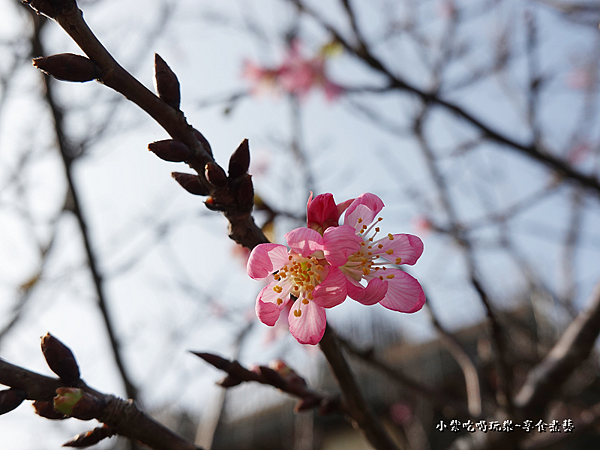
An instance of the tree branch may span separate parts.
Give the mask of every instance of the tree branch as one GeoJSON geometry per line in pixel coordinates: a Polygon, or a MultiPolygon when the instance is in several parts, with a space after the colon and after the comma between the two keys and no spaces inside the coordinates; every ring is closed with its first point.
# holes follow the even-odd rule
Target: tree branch
{"type": "Polygon", "coordinates": [[[342,391],[345,410],[355,425],[361,429],[372,446],[378,450],[388,450],[397,449],[398,447],[391,439],[363,397],[352,372],[344,356],[339,342],[334,330],[328,324],[324,335],[319,344],[335,376],[342,391]]]}

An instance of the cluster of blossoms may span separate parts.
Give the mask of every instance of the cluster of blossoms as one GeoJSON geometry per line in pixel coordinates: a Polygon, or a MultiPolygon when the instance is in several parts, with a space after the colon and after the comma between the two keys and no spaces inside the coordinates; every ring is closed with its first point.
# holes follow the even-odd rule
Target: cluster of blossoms
{"type": "Polygon", "coordinates": [[[328,54],[326,50],[321,52],[313,58],[306,58],[301,55],[300,44],[298,40],[291,41],[289,50],[282,64],[274,68],[265,68],[248,61],[244,62],[244,76],[253,83],[253,92],[257,93],[264,88],[279,88],[285,92],[304,98],[314,86],[322,88],[328,100],[333,100],[343,93],[343,88],[333,82],[326,76],[325,69],[326,58],[328,54]]]}
{"type": "Polygon", "coordinates": [[[389,309],[410,314],[421,309],[425,302],[425,296],[422,288],[416,279],[394,266],[402,264],[414,265],[423,252],[423,243],[417,236],[406,234],[388,234],[379,238],[380,230],[378,225],[382,218],[377,216],[384,206],[380,198],[373,194],[366,193],[358,197],[339,204],[335,203],[332,194],[323,194],[308,200],[307,217],[307,226],[290,231],[284,236],[290,248],[277,244],[261,244],[254,248],[248,260],[247,269],[249,277],[258,280],[266,279],[269,283],[258,295],[256,305],[257,316],[265,325],[273,326],[279,318],[283,309],[292,301],[288,317],[290,332],[301,343],[314,345],[322,339],[326,325],[326,309],[340,304],[349,297],[365,305],[380,304],[389,309]],[[344,214],[343,224],[339,225],[339,218],[344,214]]]}

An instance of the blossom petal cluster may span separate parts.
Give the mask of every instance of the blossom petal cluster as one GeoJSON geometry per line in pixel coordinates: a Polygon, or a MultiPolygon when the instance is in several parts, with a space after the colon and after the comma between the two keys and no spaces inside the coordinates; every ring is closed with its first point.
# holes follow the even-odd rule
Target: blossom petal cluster
{"type": "Polygon", "coordinates": [[[381,235],[379,224],[383,218],[377,216],[384,206],[380,198],[368,193],[336,205],[331,193],[309,198],[307,210],[307,226],[290,231],[284,236],[289,247],[277,244],[261,244],[254,248],[248,260],[247,270],[250,277],[257,280],[267,279],[268,283],[259,293],[256,303],[256,314],[265,325],[273,326],[286,306],[291,302],[288,318],[291,333],[301,343],[314,345],[322,339],[326,325],[326,309],[339,305],[349,297],[365,305],[379,304],[391,310],[409,313],[419,311],[425,302],[425,296],[422,288],[417,280],[396,266],[403,264],[414,265],[423,252],[423,243],[417,236],[406,234],[393,234],[381,235]],[[343,224],[338,224],[343,213],[343,224]]]}
{"type": "Polygon", "coordinates": [[[278,66],[274,68],[261,67],[249,61],[244,63],[244,76],[253,83],[253,92],[257,93],[265,88],[274,87],[303,98],[314,88],[318,87],[322,88],[327,100],[334,100],[343,93],[343,88],[330,80],[326,74],[325,68],[326,54],[321,53],[312,58],[305,58],[300,51],[300,44],[298,40],[293,40],[284,61],[278,66]]]}

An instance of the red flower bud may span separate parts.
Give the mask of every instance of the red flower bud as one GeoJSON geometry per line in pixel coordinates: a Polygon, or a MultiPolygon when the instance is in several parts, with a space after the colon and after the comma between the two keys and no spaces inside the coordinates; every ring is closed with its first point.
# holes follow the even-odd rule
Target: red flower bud
{"type": "Polygon", "coordinates": [[[160,158],[166,161],[173,162],[184,162],[193,156],[192,150],[184,144],[182,142],[170,139],[150,143],[147,148],[154,153],[160,158]]]}
{"type": "Polygon", "coordinates": [[[173,172],[171,175],[185,190],[194,195],[199,195],[206,196],[210,193],[208,189],[201,183],[197,175],[190,174],[186,173],[173,172]]]}
{"type": "Polygon", "coordinates": [[[37,68],[59,80],[74,82],[86,82],[102,78],[102,73],[99,67],[91,60],[83,56],[70,53],[63,53],[46,57],[42,57],[33,59],[33,65],[37,68]]]}
{"type": "Polygon", "coordinates": [[[16,388],[12,388],[0,391],[0,415],[7,413],[18,407],[26,398],[26,392],[16,388]]]}
{"type": "Polygon", "coordinates": [[[155,85],[159,98],[160,98],[176,110],[179,110],[180,104],[180,85],[176,75],[163,59],[157,54],[155,54],[155,85]]]}
{"type": "Polygon", "coordinates": [[[227,186],[228,182],[227,176],[222,168],[218,165],[214,163],[208,162],[205,167],[205,175],[210,184],[218,188],[222,188],[227,186]]]}
{"type": "Polygon", "coordinates": [[[234,179],[239,177],[246,173],[248,170],[250,162],[250,154],[249,150],[248,139],[244,139],[242,142],[234,152],[230,158],[229,162],[228,173],[230,179],[234,179]]]}
{"type": "Polygon", "coordinates": [[[61,380],[70,385],[76,385],[80,378],[80,371],[72,351],[60,341],[48,333],[47,335],[42,338],[41,345],[42,351],[47,363],[51,370],[61,378],[61,380]]]}

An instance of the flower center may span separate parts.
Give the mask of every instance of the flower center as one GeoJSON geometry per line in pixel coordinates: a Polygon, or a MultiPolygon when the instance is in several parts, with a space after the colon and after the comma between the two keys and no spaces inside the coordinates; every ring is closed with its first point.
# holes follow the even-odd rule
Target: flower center
{"type": "MultiPolygon", "coordinates": [[[[282,293],[285,287],[285,291],[290,293],[293,300],[298,299],[304,304],[308,304],[313,298],[313,292],[316,287],[322,280],[322,274],[324,267],[319,260],[314,256],[306,258],[299,255],[290,255],[288,264],[284,265],[280,270],[273,274],[273,278],[278,283],[272,289],[278,293],[282,293]]],[[[293,312],[298,317],[302,314],[299,308],[293,312]]],[[[281,298],[277,298],[277,304],[280,305],[285,301],[281,298]]]]}
{"type": "MultiPolygon", "coordinates": [[[[349,257],[347,262],[341,269],[358,282],[364,277],[371,276],[378,276],[382,280],[385,278],[390,279],[394,278],[394,274],[386,275],[372,275],[380,271],[386,271],[390,262],[382,258],[379,262],[375,262],[381,257],[382,252],[391,256],[393,253],[393,249],[383,250],[384,246],[382,242],[386,237],[375,242],[375,238],[381,229],[375,225],[384,219],[380,217],[369,227],[364,224],[358,233],[363,239],[360,249],[349,257]],[[372,230],[374,232],[369,237],[372,230]]],[[[387,239],[394,240],[394,236],[388,233],[387,239]]],[[[396,264],[400,264],[402,258],[396,258],[396,264]]],[[[358,224],[362,223],[362,218],[358,218],[358,224]]]]}

